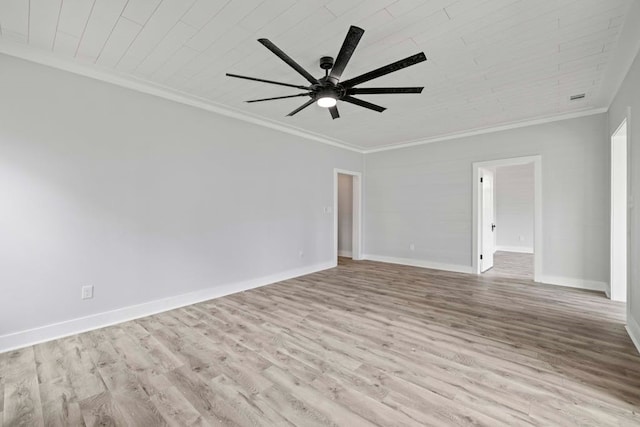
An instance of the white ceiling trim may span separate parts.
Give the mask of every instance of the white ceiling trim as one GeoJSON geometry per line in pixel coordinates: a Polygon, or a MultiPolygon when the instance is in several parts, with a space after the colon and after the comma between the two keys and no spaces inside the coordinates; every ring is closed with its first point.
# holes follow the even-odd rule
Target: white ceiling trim
{"type": "Polygon", "coordinates": [[[336,147],[364,154],[372,153],[421,145],[436,142],[489,133],[580,117],[607,112],[609,108],[600,108],[560,115],[523,121],[434,137],[422,140],[390,145],[372,149],[367,149],[350,145],[341,141],[334,140],[293,127],[286,126],[230,109],[201,98],[130,76],[121,75],[111,71],[105,71],[93,66],[87,66],[68,60],[64,60],[53,56],[45,52],[35,50],[20,44],[0,39],[0,53],[15,57],[119,86],[180,103],[247,122],[336,147]]]}
{"type": "Polygon", "coordinates": [[[529,120],[514,122],[502,125],[449,134],[431,138],[386,146],[372,149],[364,150],[364,154],[367,154],[404,148],[411,147],[438,142],[491,133],[542,124],[605,113],[609,110],[606,107],[592,109],[559,115],[551,116],[529,120]]]}
{"type": "Polygon", "coordinates": [[[211,102],[211,101],[128,75],[120,74],[111,70],[107,71],[95,66],[84,65],[68,60],[61,59],[43,51],[39,51],[17,43],[0,39],[0,53],[54,68],[137,91],[233,118],[286,133],[332,146],[356,152],[363,153],[362,148],[352,146],[346,143],[294,127],[287,126],[231,109],[211,102]]]}
{"type": "Polygon", "coordinates": [[[640,49],[640,27],[634,24],[640,19],[640,0],[632,5],[627,16],[614,56],[609,62],[596,105],[604,106],[563,114],[543,117],[457,132],[424,139],[396,143],[369,149],[296,127],[288,125],[218,104],[212,101],[112,70],[104,69],[94,65],[86,65],[70,60],[59,58],[48,52],[38,50],[16,42],[0,39],[0,52],[5,54],[91,78],[194,107],[317,142],[363,154],[379,152],[472,136],[597,114],[606,112],[640,49]]]}

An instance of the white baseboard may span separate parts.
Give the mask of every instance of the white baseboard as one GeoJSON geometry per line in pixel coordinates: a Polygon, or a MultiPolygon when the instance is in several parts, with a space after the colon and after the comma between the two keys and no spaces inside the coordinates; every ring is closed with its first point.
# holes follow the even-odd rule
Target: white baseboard
{"type": "Polygon", "coordinates": [[[346,257],[351,258],[352,256],[352,251],[340,250],[338,252],[338,256],[342,257],[346,257]]]}
{"type": "Polygon", "coordinates": [[[607,283],[604,282],[573,278],[556,276],[547,276],[545,275],[540,278],[539,282],[541,283],[561,286],[591,290],[597,291],[606,292],[607,288],[607,283]]]}
{"type": "Polygon", "coordinates": [[[509,246],[504,246],[496,245],[495,248],[496,251],[510,252],[521,253],[533,254],[534,252],[533,248],[531,247],[509,246]]]}
{"type": "Polygon", "coordinates": [[[368,254],[363,256],[363,259],[374,261],[396,264],[419,267],[461,273],[472,273],[472,266],[448,264],[414,259],[400,258],[368,254]]]}
{"type": "Polygon", "coordinates": [[[248,290],[332,268],[337,266],[336,261],[332,261],[290,270],[264,277],[223,285],[135,305],[44,326],[0,336],[0,353],[100,328],[151,315],[208,300],[248,290]]]}
{"type": "Polygon", "coordinates": [[[631,339],[640,354],[640,326],[636,320],[629,314],[627,314],[627,320],[626,329],[631,339]]]}

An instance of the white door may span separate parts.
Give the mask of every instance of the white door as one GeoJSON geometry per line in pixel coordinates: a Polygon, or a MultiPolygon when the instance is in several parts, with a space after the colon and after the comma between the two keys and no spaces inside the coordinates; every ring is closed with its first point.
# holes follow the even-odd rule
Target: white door
{"type": "Polygon", "coordinates": [[[495,226],[494,221],[494,203],[493,199],[494,191],[494,179],[493,172],[484,169],[480,169],[481,181],[481,211],[482,215],[481,220],[481,231],[482,250],[480,264],[481,273],[493,267],[493,261],[495,248],[494,243],[495,242],[494,235],[495,226]]]}

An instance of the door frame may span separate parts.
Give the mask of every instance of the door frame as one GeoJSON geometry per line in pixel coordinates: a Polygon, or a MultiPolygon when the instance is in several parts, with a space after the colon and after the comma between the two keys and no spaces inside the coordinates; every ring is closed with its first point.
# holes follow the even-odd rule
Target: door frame
{"type": "Polygon", "coordinates": [[[632,267],[633,265],[640,274],[640,268],[631,261],[638,249],[634,246],[634,235],[637,234],[634,228],[633,216],[635,207],[635,201],[633,197],[632,176],[633,173],[632,168],[632,142],[633,138],[632,109],[629,105],[626,110],[627,136],[627,226],[627,300],[626,304],[627,324],[629,323],[628,320],[633,318],[631,314],[631,290],[633,274],[632,267]]]}
{"type": "MultiPolygon", "coordinates": [[[[624,302],[629,301],[630,295],[629,285],[630,283],[630,268],[629,263],[631,262],[630,253],[630,243],[629,226],[630,214],[629,210],[630,178],[630,159],[629,152],[630,148],[629,139],[629,118],[627,114],[616,129],[610,136],[611,161],[610,204],[610,269],[608,290],[605,292],[608,298],[613,300],[614,270],[614,246],[617,242],[614,239],[614,225],[615,203],[616,199],[613,189],[613,159],[616,143],[615,138],[624,126],[626,133],[625,137],[626,177],[626,192],[625,196],[626,222],[625,226],[626,262],[626,268],[624,273],[626,282],[625,289],[626,293],[624,302]]],[[[622,301],[618,297],[615,301],[622,301]]]]}
{"type": "Polygon", "coordinates": [[[333,235],[334,239],[333,258],[337,266],[338,250],[338,175],[340,174],[352,176],[352,181],[353,189],[352,194],[353,200],[352,217],[352,260],[363,260],[362,251],[362,173],[358,172],[334,168],[334,192],[333,215],[333,235]]]}
{"type": "Polygon", "coordinates": [[[543,243],[542,200],[542,155],[529,156],[492,160],[472,163],[472,174],[473,176],[472,187],[472,271],[476,274],[481,274],[480,269],[481,239],[481,200],[479,195],[480,175],[480,169],[491,169],[499,167],[520,165],[533,163],[534,167],[534,281],[540,282],[542,278],[543,243]]]}

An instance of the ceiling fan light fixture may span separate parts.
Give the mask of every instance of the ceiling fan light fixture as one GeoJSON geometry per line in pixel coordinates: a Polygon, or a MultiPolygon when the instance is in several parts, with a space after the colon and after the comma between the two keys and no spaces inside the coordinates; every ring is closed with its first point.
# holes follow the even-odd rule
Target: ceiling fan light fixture
{"type": "Polygon", "coordinates": [[[355,86],[427,60],[424,51],[368,72],[342,82],[341,77],[365,30],[351,25],[335,60],[331,57],[325,56],[320,59],[320,68],[324,70],[324,77],[316,78],[269,40],[265,38],[257,39],[260,43],[308,81],[311,85],[299,85],[229,73],[225,74],[230,77],[301,89],[306,92],[296,94],[249,100],[245,102],[251,103],[299,97],[311,97],[308,101],[288,114],[287,117],[291,117],[315,103],[319,106],[328,110],[332,119],[341,118],[336,104],[338,100],[371,110],[379,112],[384,112],[385,108],[351,95],[402,94],[420,94],[425,87],[377,87],[359,88],[355,86]]]}
{"type": "Polygon", "coordinates": [[[331,96],[323,95],[322,97],[318,98],[317,103],[317,105],[324,108],[328,108],[336,106],[337,102],[336,98],[335,98],[331,96]]]}

